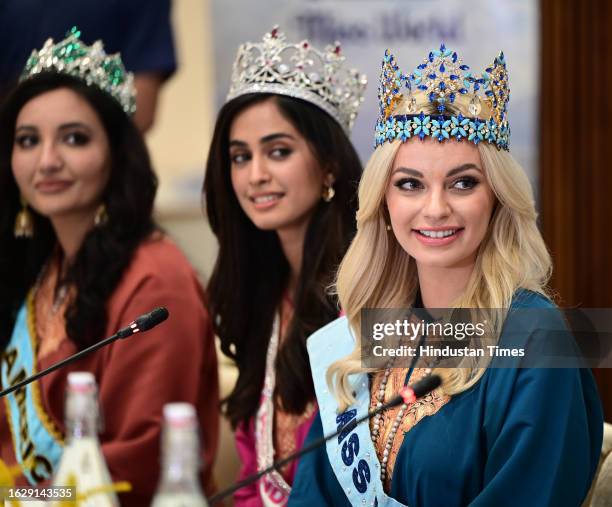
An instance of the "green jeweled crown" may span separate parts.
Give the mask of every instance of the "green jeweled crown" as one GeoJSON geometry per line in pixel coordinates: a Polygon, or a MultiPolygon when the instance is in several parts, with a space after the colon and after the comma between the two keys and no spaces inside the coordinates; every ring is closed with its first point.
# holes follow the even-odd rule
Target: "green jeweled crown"
{"type": "Polygon", "coordinates": [[[450,139],[464,140],[474,143],[487,142],[507,151],[510,132],[507,117],[507,104],[509,99],[508,74],[503,52],[496,57],[492,65],[479,75],[473,74],[468,66],[464,64],[455,51],[447,48],[442,44],[439,50],[434,50],[408,75],[401,72],[392,54],[387,50],[383,59],[379,92],[380,114],[376,125],[375,146],[398,139],[403,142],[412,137],[424,138],[431,137],[440,142],[450,139]]]}
{"type": "Polygon", "coordinates": [[[20,77],[21,82],[42,72],[55,72],[70,75],[85,81],[87,85],[94,86],[111,95],[129,116],[136,111],[136,93],[133,81],[133,74],[127,71],[118,53],[111,55],[105,53],[102,41],[99,40],[89,47],[80,40],[81,32],[74,26],[66,35],[65,39],[55,44],[53,39],[49,38],[40,50],[33,50],[20,77]]]}

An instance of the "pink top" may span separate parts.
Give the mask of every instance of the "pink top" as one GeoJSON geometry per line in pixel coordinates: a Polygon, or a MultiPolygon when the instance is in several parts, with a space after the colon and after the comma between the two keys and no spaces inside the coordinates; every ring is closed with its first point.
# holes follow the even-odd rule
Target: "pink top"
{"type": "MultiPolygon", "coordinates": [[[[303,416],[294,416],[275,408],[274,419],[275,430],[274,439],[275,459],[281,459],[302,448],[304,442],[317,411],[315,407],[309,406],[303,416]],[[293,440],[288,439],[287,431],[293,431],[293,440]],[[296,424],[297,417],[304,417],[302,422],[296,424]],[[277,432],[278,427],[283,428],[277,432]]],[[[255,417],[249,421],[248,428],[245,422],[239,425],[235,434],[237,450],[242,464],[238,479],[240,481],[258,472],[258,462],[256,444],[255,417]]],[[[260,487],[272,488],[267,491],[272,500],[278,497],[278,505],[284,505],[283,494],[275,494],[274,486],[262,478],[257,482],[242,488],[234,493],[234,506],[239,507],[259,507],[264,505],[260,493],[260,487]]],[[[280,335],[282,340],[293,315],[293,305],[289,297],[283,297],[280,313],[280,335]]],[[[292,485],[299,461],[295,460],[281,470],[282,476],[288,485],[292,485]]]]}
{"type": "MultiPolygon", "coordinates": [[[[241,467],[238,479],[239,482],[248,476],[257,472],[257,458],[255,448],[255,430],[254,419],[251,419],[247,429],[245,424],[241,424],[237,429],[235,434],[237,450],[241,461],[241,467]]],[[[237,491],[234,495],[234,503],[235,507],[264,507],[259,492],[259,481],[237,491]]],[[[316,410],[312,416],[299,426],[295,433],[296,449],[301,449],[305,440],[316,413],[316,410]]],[[[283,472],[283,476],[289,484],[293,483],[299,460],[294,460],[283,472]]]]}

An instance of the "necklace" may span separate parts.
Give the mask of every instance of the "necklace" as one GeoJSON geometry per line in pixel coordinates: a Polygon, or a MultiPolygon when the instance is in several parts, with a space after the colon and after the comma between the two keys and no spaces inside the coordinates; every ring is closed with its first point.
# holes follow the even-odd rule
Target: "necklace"
{"type": "MultiPolygon", "coordinates": [[[[400,408],[392,424],[389,434],[386,439],[381,462],[380,473],[381,479],[384,483],[387,477],[388,463],[389,457],[395,438],[397,432],[405,412],[408,407],[407,403],[403,403],[400,408]]],[[[392,368],[391,361],[386,366],[380,386],[376,395],[377,400],[376,405],[377,409],[381,407],[385,401],[385,394],[386,388],[392,368]]],[[[371,435],[372,440],[375,442],[379,435],[383,425],[384,417],[380,411],[373,417],[373,425],[371,435]]],[[[431,368],[425,368],[425,375],[431,374],[431,368]]],[[[411,367],[409,374],[413,371],[411,367]]]]}

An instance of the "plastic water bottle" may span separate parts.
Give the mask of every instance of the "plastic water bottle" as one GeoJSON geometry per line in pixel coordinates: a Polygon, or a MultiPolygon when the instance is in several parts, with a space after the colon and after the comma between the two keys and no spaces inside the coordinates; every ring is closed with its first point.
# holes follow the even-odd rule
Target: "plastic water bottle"
{"type": "Polygon", "coordinates": [[[86,507],[113,507],[120,506],[117,497],[112,488],[112,481],[102,453],[98,437],[100,426],[100,412],[97,395],[97,386],[93,374],[86,372],[73,372],[68,375],[68,383],[65,407],[66,434],[64,451],[53,482],[54,486],[71,486],[76,488],[76,494],[81,500],[78,505],[86,507]]]}
{"type": "Polygon", "coordinates": [[[153,500],[152,507],[208,507],[208,503],[203,495],[199,480],[200,452],[197,417],[193,405],[186,403],[172,403],[164,406],[164,427],[162,439],[162,464],[161,477],[156,495],[153,500]]]}

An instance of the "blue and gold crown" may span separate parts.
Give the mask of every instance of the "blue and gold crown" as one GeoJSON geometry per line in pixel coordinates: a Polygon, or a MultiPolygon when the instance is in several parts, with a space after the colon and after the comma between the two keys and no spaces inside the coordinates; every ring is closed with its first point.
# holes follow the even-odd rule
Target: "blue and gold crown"
{"type": "Polygon", "coordinates": [[[386,50],[383,61],[379,90],[380,115],[376,125],[375,147],[397,139],[403,142],[412,137],[424,138],[431,137],[441,142],[449,139],[466,140],[475,144],[486,142],[493,144],[499,149],[507,150],[510,132],[507,117],[507,105],[509,98],[508,76],[503,53],[479,76],[471,73],[469,67],[463,63],[455,51],[448,49],[442,44],[439,50],[431,51],[428,56],[410,75],[403,75],[390,51],[386,50]]]}
{"type": "Polygon", "coordinates": [[[102,42],[98,40],[89,47],[80,40],[81,32],[74,26],[66,35],[65,39],[55,44],[53,39],[49,38],[40,50],[33,50],[20,77],[21,82],[33,76],[43,72],[55,72],[70,75],[85,81],[87,85],[92,85],[111,95],[129,116],[136,111],[136,93],[133,81],[133,74],[125,69],[119,54],[108,55],[104,50],[102,42]]]}

